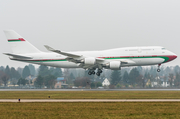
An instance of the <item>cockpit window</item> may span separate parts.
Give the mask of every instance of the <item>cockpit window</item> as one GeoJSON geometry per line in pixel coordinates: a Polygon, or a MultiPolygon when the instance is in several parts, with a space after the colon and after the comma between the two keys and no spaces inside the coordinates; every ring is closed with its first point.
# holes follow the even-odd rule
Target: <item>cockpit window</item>
{"type": "Polygon", "coordinates": [[[167,50],[164,48],[162,48],[162,50],[167,50]]]}

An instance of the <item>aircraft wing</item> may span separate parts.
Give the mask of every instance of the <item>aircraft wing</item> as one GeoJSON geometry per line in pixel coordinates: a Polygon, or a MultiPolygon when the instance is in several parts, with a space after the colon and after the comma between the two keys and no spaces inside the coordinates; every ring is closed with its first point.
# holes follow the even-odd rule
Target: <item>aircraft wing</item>
{"type": "Polygon", "coordinates": [[[47,50],[58,53],[59,54],[60,54],[70,57],[74,58],[78,58],[82,56],[70,53],[65,52],[58,50],[56,50],[49,46],[45,45],[44,45],[47,50]]]}
{"type": "Polygon", "coordinates": [[[75,54],[70,53],[61,51],[60,50],[56,50],[49,46],[45,45],[44,45],[47,50],[60,54],[61,54],[68,57],[65,59],[71,62],[77,63],[81,63],[78,65],[84,68],[90,68],[97,67],[97,65],[99,64],[100,65],[106,63],[107,63],[105,59],[100,58],[96,58],[96,63],[98,63],[98,64],[92,65],[84,65],[83,63],[83,59],[88,57],[86,56],[75,54]]]}
{"type": "MultiPolygon", "coordinates": [[[[86,56],[75,54],[70,53],[61,51],[60,50],[56,50],[50,47],[51,46],[43,45],[45,46],[47,50],[60,54],[65,55],[63,56],[67,56],[66,60],[72,62],[79,64],[79,66],[86,69],[101,68],[106,65],[106,64],[110,62],[110,61],[103,58],[95,58],[96,62],[95,64],[91,65],[84,64],[84,60],[85,58],[89,58],[90,57],[86,56]]],[[[122,59],[121,63],[125,63],[126,64],[130,62],[128,61],[123,61],[122,59]]]]}

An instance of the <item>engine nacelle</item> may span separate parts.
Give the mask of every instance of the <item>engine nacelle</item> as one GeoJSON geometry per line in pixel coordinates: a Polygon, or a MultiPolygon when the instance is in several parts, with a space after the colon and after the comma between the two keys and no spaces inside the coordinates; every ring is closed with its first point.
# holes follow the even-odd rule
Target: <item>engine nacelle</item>
{"type": "Polygon", "coordinates": [[[94,65],[96,63],[96,59],[92,57],[88,57],[90,58],[85,58],[84,60],[84,64],[89,65],[94,65]]]}
{"type": "Polygon", "coordinates": [[[119,61],[111,61],[109,64],[109,68],[113,70],[120,70],[121,68],[121,62],[119,61]]]}

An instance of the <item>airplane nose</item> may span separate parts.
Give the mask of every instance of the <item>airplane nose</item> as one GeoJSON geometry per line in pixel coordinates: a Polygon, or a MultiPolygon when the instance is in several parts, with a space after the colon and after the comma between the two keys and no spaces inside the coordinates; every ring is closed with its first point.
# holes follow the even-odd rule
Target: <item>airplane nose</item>
{"type": "Polygon", "coordinates": [[[173,54],[173,59],[176,59],[177,57],[177,56],[174,52],[173,54]]]}
{"type": "Polygon", "coordinates": [[[169,60],[167,61],[171,61],[177,58],[177,55],[173,54],[174,55],[169,56],[169,60]]]}
{"type": "Polygon", "coordinates": [[[174,59],[178,58],[177,57],[177,55],[174,55],[174,59]]]}

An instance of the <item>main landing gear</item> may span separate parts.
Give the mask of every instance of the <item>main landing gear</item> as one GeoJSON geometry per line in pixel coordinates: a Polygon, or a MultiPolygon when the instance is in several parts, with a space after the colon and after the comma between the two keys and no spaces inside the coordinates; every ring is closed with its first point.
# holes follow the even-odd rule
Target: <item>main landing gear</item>
{"type": "MultiPolygon", "coordinates": [[[[102,72],[101,68],[100,70],[99,68],[98,71],[96,73],[97,77],[98,75],[99,77],[102,72]]],[[[95,72],[94,70],[89,70],[88,74],[91,75],[93,74],[94,76],[95,72]]]]}
{"type": "Polygon", "coordinates": [[[91,75],[93,74],[94,76],[95,72],[94,70],[89,70],[88,74],[91,75]]]}
{"type": "Polygon", "coordinates": [[[157,72],[158,72],[162,71],[160,69],[161,64],[158,64],[158,67],[157,72]]]}
{"type": "Polygon", "coordinates": [[[101,68],[100,70],[99,68],[96,74],[97,76],[101,76],[100,75],[102,72],[101,68]]]}

